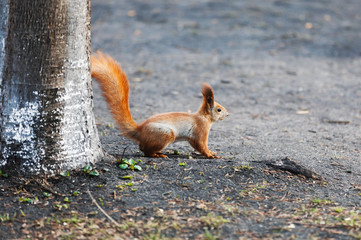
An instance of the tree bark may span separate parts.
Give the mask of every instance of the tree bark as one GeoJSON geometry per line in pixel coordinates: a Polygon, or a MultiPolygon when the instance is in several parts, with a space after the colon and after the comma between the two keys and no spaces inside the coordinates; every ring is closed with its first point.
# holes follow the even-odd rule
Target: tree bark
{"type": "Polygon", "coordinates": [[[0,133],[0,168],[13,174],[27,175],[42,174],[53,174],[61,170],[71,169],[92,163],[103,155],[95,124],[93,108],[90,72],[90,0],[40,0],[34,1],[0,0],[0,133]]]}

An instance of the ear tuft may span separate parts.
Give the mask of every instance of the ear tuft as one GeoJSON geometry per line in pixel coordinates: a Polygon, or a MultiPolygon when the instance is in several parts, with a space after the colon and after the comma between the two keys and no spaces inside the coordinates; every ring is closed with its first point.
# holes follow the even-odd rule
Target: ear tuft
{"type": "Polygon", "coordinates": [[[214,94],[212,89],[210,85],[206,83],[202,83],[202,94],[203,96],[210,108],[213,108],[214,104],[214,94]]]}

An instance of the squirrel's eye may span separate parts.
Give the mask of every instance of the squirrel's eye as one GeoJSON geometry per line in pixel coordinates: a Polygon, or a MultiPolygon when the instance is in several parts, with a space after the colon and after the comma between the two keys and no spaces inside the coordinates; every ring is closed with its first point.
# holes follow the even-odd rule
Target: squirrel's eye
{"type": "Polygon", "coordinates": [[[223,111],[219,108],[216,110],[219,112],[223,111]]]}

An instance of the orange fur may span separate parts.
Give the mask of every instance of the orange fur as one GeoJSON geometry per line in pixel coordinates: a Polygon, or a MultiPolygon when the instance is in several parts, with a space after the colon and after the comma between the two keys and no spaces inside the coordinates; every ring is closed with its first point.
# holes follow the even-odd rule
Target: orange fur
{"type": "Polygon", "coordinates": [[[119,64],[110,57],[99,52],[96,57],[91,55],[91,76],[97,79],[102,89],[104,97],[105,97],[114,118],[125,136],[132,138],[134,138],[136,134],[135,130],[137,126],[132,117],[129,108],[129,86],[126,74],[122,70],[119,64]]]}
{"type": "Polygon", "coordinates": [[[131,115],[129,108],[129,86],[127,78],[120,65],[113,59],[109,56],[99,52],[91,57],[91,73],[92,77],[96,78],[100,84],[107,102],[114,118],[125,136],[134,140],[138,143],[140,148],[146,156],[155,157],[166,157],[166,155],[161,154],[161,150],[167,147],[171,142],[184,140],[188,141],[193,148],[202,154],[209,158],[219,158],[215,152],[211,152],[208,148],[208,135],[212,123],[224,119],[228,114],[227,110],[219,104],[214,101],[214,95],[211,86],[205,83],[202,84],[203,102],[197,113],[166,113],[152,116],[140,124],[136,124],[131,115]]]}

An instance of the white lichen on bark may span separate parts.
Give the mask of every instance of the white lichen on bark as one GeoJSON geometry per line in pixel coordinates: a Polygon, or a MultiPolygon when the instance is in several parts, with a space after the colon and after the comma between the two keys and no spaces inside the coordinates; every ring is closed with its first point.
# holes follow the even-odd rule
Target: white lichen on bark
{"type": "Polygon", "coordinates": [[[63,128],[62,135],[62,143],[66,161],[64,161],[64,168],[73,168],[78,165],[80,160],[86,163],[94,162],[93,160],[99,158],[102,153],[95,123],[95,119],[93,113],[93,107],[91,86],[89,52],[90,54],[90,16],[89,11],[90,5],[85,1],[68,1],[68,12],[69,19],[67,56],[65,64],[65,94],[63,99],[65,103],[63,123],[68,128],[63,128]]]}
{"type": "MultiPolygon", "coordinates": [[[[42,145],[37,143],[37,137],[34,131],[34,127],[39,118],[39,106],[37,102],[31,103],[25,103],[25,106],[18,109],[15,108],[9,113],[7,121],[7,126],[14,126],[12,127],[6,127],[3,131],[2,135],[7,137],[3,139],[6,145],[18,145],[17,153],[25,158],[32,159],[32,161],[23,162],[22,168],[27,169],[33,169],[34,172],[41,172],[41,167],[40,160],[45,157],[45,151],[40,146],[42,145]]],[[[13,154],[10,148],[3,148],[2,154],[5,159],[0,159],[0,167],[6,164],[9,157],[13,154]]]]}

